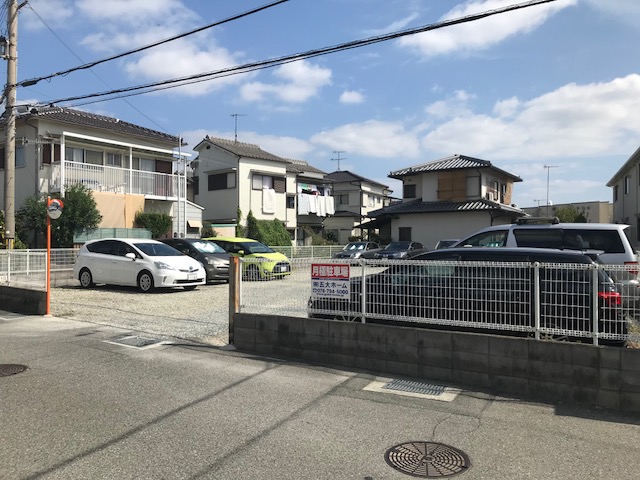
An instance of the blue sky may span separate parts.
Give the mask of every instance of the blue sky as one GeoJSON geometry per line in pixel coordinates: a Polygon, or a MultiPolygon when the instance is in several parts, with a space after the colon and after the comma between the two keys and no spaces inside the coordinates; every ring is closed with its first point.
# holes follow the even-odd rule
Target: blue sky
{"type": "MultiPolygon", "coordinates": [[[[236,117],[238,140],[260,145],[264,150],[286,157],[305,160],[324,171],[348,170],[390,186],[401,197],[400,183],[386,176],[394,170],[460,153],[485,160],[524,179],[515,188],[513,201],[522,207],[545,203],[548,173],[550,202],[611,201],[611,191],[605,184],[640,145],[640,28],[639,0],[558,0],[468,23],[275,67],[126,98],[88,104],[61,103],[181,136],[193,147],[206,135],[233,138],[236,117]]],[[[517,4],[519,0],[291,0],[266,10],[153,49],[18,89],[18,103],[52,102],[59,99],[191,75],[333,45],[517,4]]],[[[146,0],[32,0],[19,11],[19,81],[46,75],[141,46],[271,3],[264,1],[146,0]]]]}

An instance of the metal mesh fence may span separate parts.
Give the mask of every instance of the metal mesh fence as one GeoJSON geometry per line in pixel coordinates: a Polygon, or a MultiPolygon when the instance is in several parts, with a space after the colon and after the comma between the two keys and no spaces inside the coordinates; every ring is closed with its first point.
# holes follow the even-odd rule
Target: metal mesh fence
{"type": "Polygon", "coordinates": [[[243,278],[241,285],[240,308],[242,312],[272,314],[382,323],[444,325],[467,329],[562,340],[567,339],[597,343],[639,342],[640,286],[636,280],[619,280],[632,277],[627,266],[599,266],[584,264],[549,264],[430,261],[406,261],[360,260],[355,262],[325,259],[292,259],[290,271],[283,275],[262,275],[257,277],[246,275],[251,262],[242,260],[243,278]]]}

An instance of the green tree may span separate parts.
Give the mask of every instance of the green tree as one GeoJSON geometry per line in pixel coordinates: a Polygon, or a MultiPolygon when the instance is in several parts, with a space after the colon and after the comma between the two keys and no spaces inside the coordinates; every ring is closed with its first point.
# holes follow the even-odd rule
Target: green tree
{"type": "Polygon", "coordinates": [[[254,239],[260,241],[258,237],[262,236],[261,235],[260,230],[258,226],[258,221],[250,210],[247,216],[247,223],[245,231],[245,235],[249,238],[254,239]]]}
{"type": "Polygon", "coordinates": [[[583,213],[578,210],[575,206],[571,205],[566,205],[554,209],[555,216],[563,223],[586,223],[587,220],[583,213]]]}
{"type": "Polygon", "coordinates": [[[142,228],[145,228],[151,232],[153,238],[160,238],[168,233],[173,223],[173,218],[169,215],[161,213],[149,212],[147,213],[140,211],[136,213],[134,221],[135,225],[142,228]]]}
{"type": "Polygon", "coordinates": [[[59,247],[72,247],[74,235],[91,231],[97,229],[102,219],[102,216],[99,211],[91,190],[83,184],[75,184],[67,188],[63,199],[64,207],[62,215],[57,219],[51,221],[52,229],[52,245],[59,247]]]}
{"type": "MultiPolygon", "coordinates": [[[[51,236],[52,246],[62,248],[72,247],[74,235],[96,229],[102,219],[90,189],[81,183],[67,187],[63,200],[64,208],[61,216],[57,219],[51,221],[51,236]]],[[[35,194],[26,198],[20,209],[16,213],[16,224],[19,237],[26,239],[30,239],[29,244],[36,247],[46,243],[47,207],[47,197],[43,194],[35,194]]]]}
{"type": "Polygon", "coordinates": [[[204,226],[201,230],[201,238],[207,238],[214,237],[218,236],[216,231],[210,225],[208,226],[204,226]]]}
{"type": "Polygon", "coordinates": [[[236,237],[243,237],[247,236],[246,234],[246,230],[242,225],[242,212],[240,208],[238,206],[237,211],[237,221],[236,225],[235,232],[236,237]]]}

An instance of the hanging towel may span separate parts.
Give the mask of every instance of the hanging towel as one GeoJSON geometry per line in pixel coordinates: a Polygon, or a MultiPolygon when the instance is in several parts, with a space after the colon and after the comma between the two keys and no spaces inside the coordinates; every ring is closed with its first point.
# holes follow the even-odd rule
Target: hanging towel
{"type": "Polygon", "coordinates": [[[316,196],[318,208],[317,209],[317,216],[321,217],[325,217],[327,215],[326,200],[329,197],[320,196],[316,196]]]}
{"type": "Polygon", "coordinates": [[[276,193],[274,189],[267,188],[263,188],[262,203],[262,212],[266,214],[272,214],[276,213],[276,193]]]}
{"type": "Polygon", "coordinates": [[[303,193],[299,193],[298,196],[298,214],[301,215],[308,215],[309,213],[309,201],[308,199],[309,195],[303,193]]]}
{"type": "Polygon", "coordinates": [[[317,198],[319,198],[315,195],[307,195],[307,196],[309,200],[309,213],[317,213],[317,198]]]}
{"type": "Polygon", "coordinates": [[[326,199],[327,208],[326,211],[327,215],[334,215],[335,213],[335,204],[334,197],[329,195],[326,199]]]}

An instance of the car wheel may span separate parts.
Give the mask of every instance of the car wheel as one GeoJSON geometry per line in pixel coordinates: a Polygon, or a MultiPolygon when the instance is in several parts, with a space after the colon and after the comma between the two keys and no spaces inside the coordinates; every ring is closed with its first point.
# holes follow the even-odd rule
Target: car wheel
{"type": "Polygon", "coordinates": [[[83,288],[89,288],[94,286],[96,284],[94,284],[92,279],[92,275],[88,268],[84,268],[80,271],[79,278],[80,286],[83,288]]]}
{"type": "Polygon", "coordinates": [[[259,270],[258,266],[254,265],[250,265],[247,267],[247,271],[246,276],[248,280],[259,280],[260,276],[259,270]]]}
{"type": "Polygon", "coordinates": [[[193,286],[187,286],[183,287],[184,289],[184,290],[188,291],[192,291],[196,289],[198,287],[195,285],[191,285],[193,286]]]}
{"type": "Polygon", "coordinates": [[[150,272],[146,271],[142,271],[138,276],[138,280],[137,281],[138,287],[142,292],[147,293],[153,290],[154,286],[153,276],[150,272]]]}

